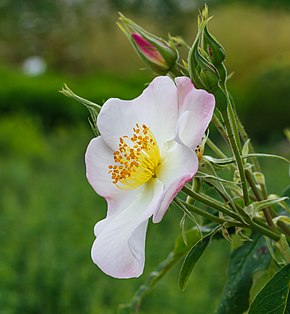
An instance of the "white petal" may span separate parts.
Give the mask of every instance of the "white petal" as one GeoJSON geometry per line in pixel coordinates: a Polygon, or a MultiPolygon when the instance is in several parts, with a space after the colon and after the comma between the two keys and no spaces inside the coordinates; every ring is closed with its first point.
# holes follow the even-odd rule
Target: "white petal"
{"type": "Polygon", "coordinates": [[[98,234],[91,251],[93,261],[100,267],[102,271],[111,276],[117,278],[130,278],[140,276],[143,272],[145,256],[145,243],[146,231],[148,220],[153,214],[159,206],[163,193],[163,185],[159,180],[155,179],[142,186],[142,189],[136,189],[134,197],[132,196],[130,204],[125,208],[98,223],[97,226],[101,224],[100,228],[96,227],[98,234]]]}
{"type": "Polygon", "coordinates": [[[169,148],[167,152],[166,158],[163,162],[158,170],[157,175],[158,179],[164,183],[164,193],[161,205],[160,206],[159,211],[154,214],[153,218],[153,222],[156,223],[160,222],[173,199],[181,189],[195,174],[198,168],[198,161],[195,153],[191,149],[184,145],[178,143],[174,141],[171,141],[169,148]]]}
{"type": "Polygon", "coordinates": [[[210,122],[213,114],[215,104],[215,100],[213,95],[205,91],[206,90],[197,89],[194,87],[189,78],[181,77],[175,79],[177,86],[179,94],[179,115],[176,132],[176,136],[179,141],[192,148],[194,148],[198,145],[210,122]]]}
{"type": "Polygon", "coordinates": [[[92,139],[88,146],[85,157],[86,167],[86,172],[87,178],[89,182],[97,193],[105,198],[108,203],[108,217],[111,213],[115,213],[128,205],[131,201],[131,197],[136,192],[130,191],[125,191],[118,188],[112,182],[111,176],[108,172],[108,165],[114,164],[113,157],[113,151],[103,140],[101,136],[96,138],[92,139]]]}
{"type": "Polygon", "coordinates": [[[114,98],[110,99],[104,104],[98,117],[97,124],[104,140],[113,150],[117,149],[120,137],[126,135],[131,136],[134,128],[137,122],[140,126],[143,124],[147,125],[153,133],[161,150],[164,142],[173,138],[178,114],[178,98],[177,89],[173,80],[166,76],[161,76],[154,79],[141,95],[135,99],[131,100],[122,100],[114,98]]]}
{"type": "Polygon", "coordinates": [[[111,194],[119,190],[112,182],[111,175],[107,172],[109,171],[108,166],[114,164],[113,155],[113,150],[109,147],[106,144],[100,136],[99,137],[92,139],[87,148],[86,155],[85,153],[86,171],[87,179],[97,193],[104,197],[106,197],[111,194]]]}

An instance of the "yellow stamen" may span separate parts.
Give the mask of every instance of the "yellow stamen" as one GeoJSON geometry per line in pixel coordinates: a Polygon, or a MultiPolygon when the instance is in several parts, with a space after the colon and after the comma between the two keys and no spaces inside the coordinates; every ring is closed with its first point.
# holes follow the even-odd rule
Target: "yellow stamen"
{"type": "Polygon", "coordinates": [[[133,133],[132,137],[124,136],[120,137],[119,142],[119,149],[113,153],[113,156],[115,164],[107,166],[109,170],[108,172],[111,176],[113,182],[118,188],[130,190],[134,189],[142,185],[153,177],[155,176],[156,169],[160,162],[160,152],[155,137],[149,128],[144,123],[141,128],[137,123],[133,129],[133,133]]]}

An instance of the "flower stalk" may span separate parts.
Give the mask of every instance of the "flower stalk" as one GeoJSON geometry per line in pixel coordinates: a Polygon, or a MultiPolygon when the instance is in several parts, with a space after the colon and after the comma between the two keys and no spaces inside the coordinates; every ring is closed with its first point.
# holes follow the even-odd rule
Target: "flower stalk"
{"type": "Polygon", "coordinates": [[[237,220],[237,221],[244,222],[243,218],[241,218],[241,216],[237,214],[227,207],[226,207],[221,203],[214,199],[208,196],[201,193],[197,193],[193,191],[186,186],[185,185],[182,189],[182,193],[183,192],[187,195],[188,195],[197,201],[212,208],[225,214],[237,220]]]}
{"type": "Polygon", "coordinates": [[[196,200],[231,217],[240,222],[245,226],[247,226],[251,229],[257,231],[274,240],[277,241],[280,239],[280,234],[277,233],[268,229],[259,222],[257,218],[252,220],[247,216],[246,215],[244,211],[240,211],[243,215],[241,216],[237,214],[230,209],[224,206],[220,203],[215,200],[212,199],[208,196],[203,195],[199,193],[197,193],[191,190],[186,186],[184,186],[181,191],[190,196],[196,200]]]}

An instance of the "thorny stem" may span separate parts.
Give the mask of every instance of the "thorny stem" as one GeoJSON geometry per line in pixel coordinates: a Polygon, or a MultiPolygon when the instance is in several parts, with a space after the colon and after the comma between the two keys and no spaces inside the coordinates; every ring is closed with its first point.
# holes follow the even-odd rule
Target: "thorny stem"
{"type": "Polygon", "coordinates": [[[250,202],[247,187],[245,173],[243,165],[243,161],[242,161],[238,145],[234,134],[232,128],[231,119],[232,121],[231,105],[232,104],[228,103],[229,109],[229,116],[226,114],[224,114],[224,119],[228,134],[228,137],[231,144],[232,150],[234,154],[237,164],[238,169],[239,171],[240,177],[243,193],[243,197],[245,206],[248,206],[250,202]]]}
{"type": "MultiPolygon", "coordinates": [[[[239,117],[236,112],[237,111],[234,111],[240,135],[243,141],[246,142],[249,138],[249,137],[239,117]]],[[[253,159],[254,167],[254,169],[259,172],[261,172],[261,168],[258,160],[255,156],[253,159]]],[[[253,146],[251,142],[249,144],[249,149],[251,153],[255,153],[254,147],[253,146]]]]}
{"type": "Polygon", "coordinates": [[[223,204],[204,195],[200,193],[197,193],[191,190],[186,186],[185,185],[182,189],[182,192],[186,193],[185,194],[190,196],[197,201],[206,205],[217,210],[222,212],[227,215],[230,216],[238,221],[244,222],[242,218],[237,214],[234,212],[233,212],[228,208],[224,206],[223,205],[223,204]]]}
{"type": "MultiPolygon", "coordinates": [[[[258,201],[262,201],[263,199],[261,195],[260,196],[260,192],[258,189],[254,180],[253,176],[249,170],[246,170],[245,172],[246,178],[255,196],[258,201]]],[[[271,215],[269,211],[269,208],[265,208],[262,210],[268,225],[273,229],[275,228],[271,215]]]]}
{"type": "Polygon", "coordinates": [[[217,223],[222,224],[225,222],[224,220],[201,209],[191,204],[189,204],[177,198],[175,198],[175,204],[179,206],[183,211],[185,206],[186,210],[186,214],[188,210],[193,212],[206,218],[212,221],[217,223]]]}
{"type": "Polygon", "coordinates": [[[218,130],[224,139],[228,143],[229,140],[234,155],[235,157],[240,176],[242,187],[243,193],[243,197],[245,206],[248,206],[250,202],[246,181],[244,169],[242,160],[240,155],[239,146],[237,143],[238,134],[234,134],[233,127],[237,133],[236,125],[232,105],[231,105],[226,86],[223,86],[227,102],[228,109],[226,114],[225,111],[222,115],[226,127],[226,131],[223,125],[219,120],[215,113],[212,120],[218,130]]]}
{"type": "Polygon", "coordinates": [[[227,223],[232,226],[241,227],[247,227],[247,225],[234,221],[226,220],[209,213],[193,205],[187,203],[181,200],[177,199],[176,198],[176,203],[180,206],[186,207],[187,209],[196,213],[214,222],[221,224],[227,223]]]}
{"type": "MultiPolygon", "coordinates": [[[[220,190],[219,189],[215,189],[216,191],[225,202],[234,210],[236,210],[237,206],[235,203],[233,205],[233,201],[229,199],[229,197],[224,193],[220,190]]],[[[205,181],[205,183],[214,188],[214,185],[212,183],[208,182],[205,181]]],[[[241,208],[240,210],[242,210],[241,208]]]]}
{"type": "Polygon", "coordinates": [[[220,134],[226,143],[228,143],[228,135],[223,125],[220,121],[216,114],[217,113],[215,113],[212,118],[212,121],[220,134]]]}
{"type": "Polygon", "coordinates": [[[214,143],[210,138],[207,138],[206,144],[207,144],[214,153],[221,158],[227,158],[227,157],[214,143]]]}
{"type": "Polygon", "coordinates": [[[207,196],[203,196],[201,193],[197,193],[189,189],[188,187],[184,186],[181,191],[188,195],[189,195],[196,200],[217,210],[222,212],[227,215],[232,217],[239,221],[243,224],[245,224],[244,218],[246,219],[246,223],[248,223],[250,228],[259,232],[276,241],[280,240],[280,236],[279,234],[268,229],[254,219],[255,220],[250,220],[248,216],[242,218],[237,214],[233,212],[228,208],[224,206],[219,202],[215,200],[216,201],[214,201],[207,196]]]}
{"type": "MultiPolygon", "coordinates": [[[[246,170],[246,177],[252,189],[255,196],[258,201],[262,201],[264,199],[257,187],[254,180],[253,176],[249,170],[246,170]]],[[[268,225],[273,229],[275,228],[275,226],[272,220],[272,217],[277,215],[272,211],[270,207],[268,207],[263,209],[262,210],[268,225]]],[[[277,224],[280,229],[285,235],[290,236],[290,231],[288,226],[282,222],[278,220],[277,224]]]]}

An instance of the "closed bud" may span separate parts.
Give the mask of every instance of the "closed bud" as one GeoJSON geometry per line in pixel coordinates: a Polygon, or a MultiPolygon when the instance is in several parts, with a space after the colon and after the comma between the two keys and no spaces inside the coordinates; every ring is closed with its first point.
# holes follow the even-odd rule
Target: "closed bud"
{"type": "MultiPolygon", "coordinates": [[[[193,45],[189,53],[188,61],[189,63],[189,73],[190,77],[197,88],[203,88],[209,91],[214,90],[217,86],[219,82],[219,75],[216,69],[213,64],[212,64],[206,59],[204,51],[200,47],[193,45]]],[[[198,44],[198,41],[195,42],[198,44]]]]}
{"type": "Polygon", "coordinates": [[[204,29],[204,47],[213,64],[216,66],[222,63],[225,59],[225,51],[224,49],[218,41],[209,33],[207,25],[206,25],[204,29]]]}
{"type": "Polygon", "coordinates": [[[172,41],[173,40],[166,41],[148,32],[135,23],[131,20],[120,14],[119,22],[117,24],[127,37],[135,49],[137,53],[148,66],[154,71],[159,74],[165,74],[170,71],[170,69],[174,67],[177,61],[178,57],[178,53],[172,41]]]}

